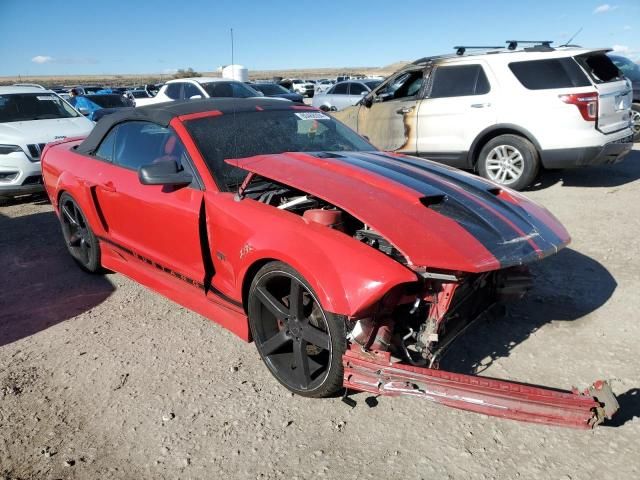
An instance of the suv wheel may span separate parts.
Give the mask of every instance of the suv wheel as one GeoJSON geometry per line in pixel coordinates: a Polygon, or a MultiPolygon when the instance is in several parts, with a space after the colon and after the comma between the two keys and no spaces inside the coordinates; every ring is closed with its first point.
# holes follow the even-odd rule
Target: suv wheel
{"type": "Polygon", "coordinates": [[[640,104],[635,102],[632,106],[632,118],[633,140],[635,142],[640,142],[640,104]]]}
{"type": "Polygon", "coordinates": [[[478,158],[477,167],[480,175],[498,184],[517,190],[524,189],[534,181],[539,171],[539,157],[534,145],[526,139],[517,135],[505,134],[494,138],[487,142],[481,150],[478,158]]]}

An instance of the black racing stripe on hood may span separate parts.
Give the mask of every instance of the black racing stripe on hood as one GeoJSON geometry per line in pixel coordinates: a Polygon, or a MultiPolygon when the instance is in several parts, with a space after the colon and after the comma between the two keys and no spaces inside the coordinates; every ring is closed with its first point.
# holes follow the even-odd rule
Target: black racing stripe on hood
{"type": "Polygon", "coordinates": [[[396,161],[404,163],[439,176],[444,177],[469,193],[481,198],[515,224],[519,228],[524,232],[531,224],[539,234],[534,241],[542,251],[552,250],[564,244],[563,240],[543,221],[533,216],[520,206],[516,204],[506,203],[489,191],[486,184],[480,181],[461,174],[450,167],[430,164],[422,160],[408,157],[402,158],[391,157],[382,153],[380,156],[391,161],[396,161]]]}
{"type": "MultiPolygon", "coordinates": [[[[444,195],[443,201],[427,207],[455,221],[475,238],[504,266],[528,262],[538,258],[538,253],[528,241],[519,241],[521,235],[510,225],[481,203],[477,203],[462,194],[445,181],[435,181],[431,178],[417,177],[414,172],[403,166],[392,157],[379,158],[375,155],[360,153],[356,154],[350,153],[346,155],[335,156],[338,160],[382,176],[427,196],[444,195]]],[[[531,225],[527,225],[525,233],[530,233],[531,225]]]]}

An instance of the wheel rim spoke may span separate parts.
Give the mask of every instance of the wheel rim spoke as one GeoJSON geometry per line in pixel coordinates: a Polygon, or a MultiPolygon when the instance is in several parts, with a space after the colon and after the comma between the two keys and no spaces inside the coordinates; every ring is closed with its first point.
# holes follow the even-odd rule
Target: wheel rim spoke
{"type": "Polygon", "coordinates": [[[303,340],[294,342],[294,353],[293,357],[294,367],[294,377],[301,388],[305,388],[309,385],[311,377],[309,366],[309,359],[306,350],[307,342],[303,340]]]}
{"type": "Polygon", "coordinates": [[[71,224],[77,226],[78,224],[76,218],[75,220],[75,215],[74,215],[68,210],[67,205],[63,205],[62,208],[63,213],[68,219],[71,224]]]}
{"type": "Polygon", "coordinates": [[[302,338],[309,343],[325,350],[330,350],[330,339],[328,334],[316,328],[310,324],[307,324],[302,331],[302,338]]]}
{"type": "Polygon", "coordinates": [[[260,301],[277,319],[282,320],[288,318],[289,314],[287,308],[267,291],[265,287],[261,286],[256,289],[257,297],[260,301]]]}
{"type": "Polygon", "coordinates": [[[304,297],[302,291],[301,286],[299,282],[292,278],[291,283],[289,298],[289,308],[291,317],[298,319],[303,319],[303,303],[304,297]]]}
{"type": "Polygon", "coordinates": [[[291,338],[287,336],[285,331],[283,330],[277,333],[267,340],[262,344],[262,350],[264,355],[267,356],[271,355],[275,353],[285,345],[291,341],[291,338]]]}

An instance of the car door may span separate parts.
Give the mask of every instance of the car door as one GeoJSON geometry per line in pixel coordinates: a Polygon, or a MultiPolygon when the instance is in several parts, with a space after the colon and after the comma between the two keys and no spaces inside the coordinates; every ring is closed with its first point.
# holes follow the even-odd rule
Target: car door
{"type": "Polygon", "coordinates": [[[420,155],[432,158],[457,167],[466,167],[467,154],[471,144],[478,134],[486,128],[496,123],[497,119],[494,97],[488,71],[479,63],[460,65],[436,65],[432,71],[430,85],[423,100],[418,107],[417,118],[417,150],[420,155]]]}
{"type": "Polygon", "coordinates": [[[359,133],[367,137],[379,149],[387,151],[399,151],[407,153],[416,153],[416,107],[422,95],[425,75],[424,67],[416,67],[416,69],[401,72],[383,83],[363,100],[358,111],[357,128],[359,133]]]}
{"type": "Polygon", "coordinates": [[[344,99],[348,95],[349,87],[349,82],[344,82],[336,85],[333,88],[327,96],[326,102],[337,110],[340,110],[346,107],[344,99]]]}
{"type": "Polygon", "coordinates": [[[183,98],[183,82],[175,82],[167,84],[164,94],[167,98],[167,100],[179,100],[183,98]]]}
{"type": "Polygon", "coordinates": [[[183,89],[181,97],[183,99],[193,99],[206,98],[206,97],[198,86],[194,85],[195,84],[185,82],[183,85],[183,89]]]}
{"type": "Polygon", "coordinates": [[[94,200],[108,238],[107,243],[125,253],[132,255],[154,271],[161,270],[180,281],[203,283],[204,271],[199,228],[199,216],[202,203],[203,192],[183,143],[173,130],[149,122],[131,121],[116,126],[105,138],[95,153],[96,158],[104,160],[97,165],[97,178],[94,186],[94,200]],[[164,161],[175,161],[195,176],[193,185],[180,188],[160,185],[142,185],[138,177],[138,167],[164,161]]]}
{"type": "Polygon", "coordinates": [[[349,87],[349,92],[348,99],[348,104],[341,108],[346,108],[346,107],[354,105],[362,99],[365,95],[369,93],[369,89],[361,82],[350,82],[349,87]]]}

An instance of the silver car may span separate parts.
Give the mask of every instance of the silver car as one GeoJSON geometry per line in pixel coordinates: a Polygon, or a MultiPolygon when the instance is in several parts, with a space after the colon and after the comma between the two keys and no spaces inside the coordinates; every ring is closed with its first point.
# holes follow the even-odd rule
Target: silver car
{"type": "Polygon", "coordinates": [[[336,111],[354,105],[367,94],[378,86],[382,82],[379,80],[368,80],[351,81],[351,80],[337,83],[325,93],[315,95],[312,102],[313,106],[319,108],[324,111],[336,111]]]}

